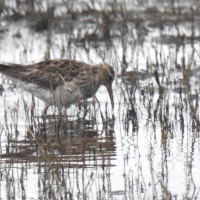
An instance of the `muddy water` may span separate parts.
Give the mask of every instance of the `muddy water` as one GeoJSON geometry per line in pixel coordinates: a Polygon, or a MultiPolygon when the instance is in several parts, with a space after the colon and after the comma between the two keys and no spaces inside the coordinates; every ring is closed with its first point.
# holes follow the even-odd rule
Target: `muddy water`
{"type": "Polygon", "coordinates": [[[1,138],[0,193],[1,199],[153,199],[172,199],[199,198],[200,179],[199,156],[199,66],[200,62],[199,47],[199,33],[200,13],[197,6],[198,2],[193,1],[189,4],[173,1],[154,1],[147,3],[127,1],[120,2],[112,1],[68,3],[64,1],[44,2],[40,4],[36,0],[31,4],[27,1],[7,1],[2,5],[0,35],[1,42],[0,51],[0,62],[29,64],[46,59],[72,59],[81,60],[92,64],[105,61],[115,68],[116,78],[113,85],[115,106],[113,118],[108,95],[105,88],[101,87],[96,95],[97,99],[89,99],[86,105],[80,110],[76,105],[62,112],[62,116],[55,107],[50,107],[46,115],[42,115],[45,104],[19,88],[2,76],[0,80],[0,133],[1,138]]]}

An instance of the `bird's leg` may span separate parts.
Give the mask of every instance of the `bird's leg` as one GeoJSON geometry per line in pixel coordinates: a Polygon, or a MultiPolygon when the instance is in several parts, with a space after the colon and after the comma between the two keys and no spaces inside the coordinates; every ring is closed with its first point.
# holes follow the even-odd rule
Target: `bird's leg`
{"type": "Polygon", "coordinates": [[[46,121],[46,117],[47,111],[49,107],[50,106],[46,104],[44,109],[42,113],[42,117],[43,123],[42,124],[43,128],[43,132],[44,138],[47,138],[47,136],[46,133],[47,135],[46,128],[46,124],[47,126],[46,121]]]}
{"type": "Polygon", "coordinates": [[[87,99],[86,101],[80,102],[78,104],[79,111],[77,115],[78,118],[83,118],[84,120],[88,112],[87,105],[87,99]],[[80,115],[83,111],[83,117],[80,117],[80,115]]]}
{"type": "Polygon", "coordinates": [[[58,140],[60,137],[60,133],[62,126],[62,121],[63,121],[62,117],[64,116],[64,111],[62,114],[62,108],[58,108],[58,116],[56,120],[56,133],[58,140]]]}
{"type": "Polygon", "coordinates": [[[46,105],[42,113],[42,115],[46,115],[47,113],[47,111],[50,106],[51,105],[46,105]]]}
{"type": "Polygon", "coordinates": [[[84,117],[84,121],[88,112],[87,105],[87,99],[83,104],[84,114],[83,119],[84,117]]]}

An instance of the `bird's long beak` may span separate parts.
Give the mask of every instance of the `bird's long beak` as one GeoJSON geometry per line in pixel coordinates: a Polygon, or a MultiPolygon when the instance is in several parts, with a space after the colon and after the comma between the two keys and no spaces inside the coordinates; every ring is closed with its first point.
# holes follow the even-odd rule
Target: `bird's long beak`
{"type": "Polygon", "coordinates": [[[114,109],[114,104],[113,93],[112,86],[107,86],[109,87],[106,87],[109,94],[110,100],[111,101],[112,109],[114,109]]]}

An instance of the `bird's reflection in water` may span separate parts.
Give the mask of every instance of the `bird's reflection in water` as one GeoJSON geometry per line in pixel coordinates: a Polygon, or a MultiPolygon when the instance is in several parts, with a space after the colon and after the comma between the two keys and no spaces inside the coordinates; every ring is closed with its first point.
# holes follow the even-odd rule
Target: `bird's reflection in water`
{"type": "Polygon", "coordinates": [[[112,166],[111,160],[115,159],[116,150],[115,145],[115,138],[113,129],[111,127],[99,124],[94,120],[79,119],[71,120],[72,116],[50,115],[46,115],[48,116],[37,117],[38,123],[33,126],[28,127],[27,133],[29,137],[24,140],[16,141],[12,145],[9,152],[5,153],[0,157],[10,158],[5,162],[38,162],[39,159],[40,162],[47,162],[57,166],[58,167],[64,166],[73,167],[85,167],[112,166]]]}

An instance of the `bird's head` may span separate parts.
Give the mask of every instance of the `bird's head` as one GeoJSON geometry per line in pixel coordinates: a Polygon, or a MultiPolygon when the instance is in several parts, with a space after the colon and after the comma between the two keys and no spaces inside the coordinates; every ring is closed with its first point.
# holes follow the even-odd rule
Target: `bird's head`
{"type": "Polygon", "coordinates": [[[101,84],[105,86],[106,87],[109,94],[112,106],[113,109],[114,107],[113,92],[112,87],[112,83],[114,79],[115,75],[114,71],[112,67],[106,63],[101,63],[100,66],[101,70],[100,68],[100,74],[99,74],[100,76],[101,84]]]}

